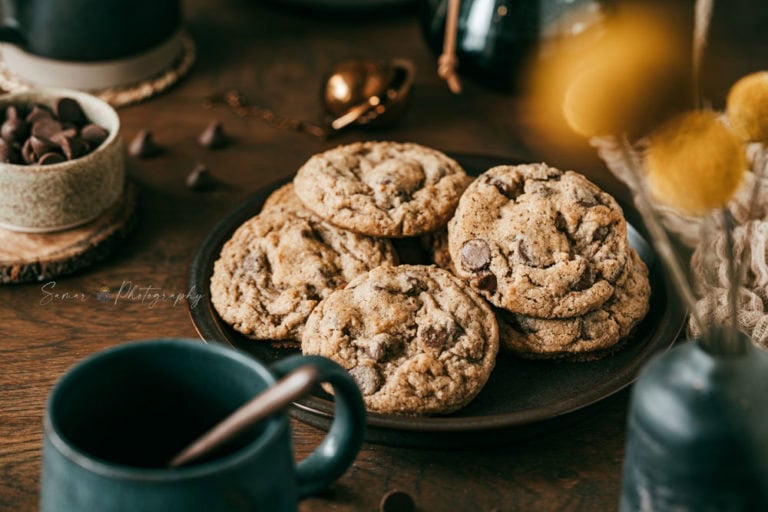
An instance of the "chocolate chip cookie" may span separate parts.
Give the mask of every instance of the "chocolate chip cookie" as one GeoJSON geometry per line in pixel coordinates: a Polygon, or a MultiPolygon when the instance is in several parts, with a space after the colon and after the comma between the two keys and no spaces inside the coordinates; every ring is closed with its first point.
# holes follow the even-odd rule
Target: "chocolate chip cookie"
{"type": "Polygon", "coordinates": [[[271,193],[269,197],[266,200],[262,208],[262,211],[266,211],[276,207],[285,207],[294,210],[306,210],[304,205],[295,193],[293,183],[287,183],[271,193]]]}
{"type": "Polygon", "coordinates": [[[325,220],[343,228],[372,236],[387,237],[415,236],[431,231],[446,223],[453,213],[467,180],[463,170],[455,161],[438,151],[412,143],[378,142],[362,142],[339,147],[314,156],[300,168],[294,181],[296,193],[305,205],[325,220]]]}
{"type": "Polygon", "coordinates": [[[626,279],[626,269],[629,256],[626,225],[621,208],[614,199],[580,174],[570,171],[564,172],[543,164],[499,166],[487,171],[472,183],[463,195],[455,214],[448,226],[449,251],[457,274],[496,306],[516,313],[543,318],[563,318],[577,316],[598,308],[613,294],[615,285],[626,279]]]}
{"type": "Polygon", "coordinates": [[[498,328],[492,312],[483,299],[448,272],[433,266],[402,265],[379,267],[351,281],[344,289],[335,291],[318,305],[308,319],[302,340],[302,351],[306,354],[318,354],[332,359],[346,368],[358,383],[368,409],[376,412],[411,415],[450,413],[468,404],[484,386],[494,366],[498,348],[498,328]]]}
{"type": "Polygon", "coordinates": [[[342,230],[322,221],[307,211],[296,210],[286,206],[274,206],[244,223],[224,246],[219,259],[215,262],[211,285],[211,297],[213,305],[221,317],[236,330],[253,339],[274,340],[300,340],[305,321],[315,306],[333,290],[343,286],[355,277],[379,265],[396,263],[396,255],[388,240],[379,240],[342,230]]]}
{"type": "Polygon", "coordinates": [[[515,314],[502,310],[496,310],[502,347],[510,352],[527,359],[558,359],[593,360],[609,354],[620,348],[622,342],[647,313],[649,306],[650,289],[647,267],[633,249],[628,277],[609,300],[598,309],[579,317],[564,319],[542,319],[515,314]]]}
{"type": "Polygon", "coordinates": [[[448,235],[447,228],[443,228],[422,236],[421,239],[422,246],[429,255],[431,262],[438,266],[455,274],[453,263],[450,254],[448,246],[448,235]]]}

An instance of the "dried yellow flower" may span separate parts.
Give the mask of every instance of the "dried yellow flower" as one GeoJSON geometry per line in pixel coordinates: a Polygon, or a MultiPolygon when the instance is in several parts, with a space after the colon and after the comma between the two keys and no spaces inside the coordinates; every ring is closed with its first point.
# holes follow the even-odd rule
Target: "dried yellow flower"
{"type": "Polygon", "coordinates": [[[700,215],[726,204],[738,188],[747,165],[745,149],[738,137],[711,111],[694,111],[679,115],[667,122],[653,134],[646,156],[646,170],[652,194],[661,202],[690,215],[700,215]]]}
{"type": "Polygon", "coordinates": [[[733,131],[744,140],[749,141],[768,142],[768,72],[764,71],[751,74],[741,78],[731,87],[727,99],[727,114],[733,131]]]}
{"type": "Polygon", "coordinates": [[[636,11],[609,24],[605,34],[582,58],[578,69],[572,76],[564,97],[562,106],[565,118],[573,130],[586,137],[594,136],[644,133],[660,119],[669,115],[669,111],[686,95],[688,89],[683,75],[682,54],[673,32],[656,18],[645,11],[636,11]]]}

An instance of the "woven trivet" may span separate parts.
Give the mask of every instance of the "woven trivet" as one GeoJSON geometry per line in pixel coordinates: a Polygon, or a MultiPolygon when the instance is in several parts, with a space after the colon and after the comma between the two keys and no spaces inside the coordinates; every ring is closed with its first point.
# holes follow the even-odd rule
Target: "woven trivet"
{"type": "MultiPolygon", "coordinates": [[[[182,52],[169,68],[152,77],[130,85],[91,90],[87,92],[96,96],[116,107],[121,107],[147,100],[165,91],[180,81],[190,70],[196,60],[196,49],[194,41],[188,33],[181,34],[182,52]]],[[[16,92],[36,87],[17,76],[5,65],[4,61],[0,58],[0,88],[8,92],[16,92]]]]}

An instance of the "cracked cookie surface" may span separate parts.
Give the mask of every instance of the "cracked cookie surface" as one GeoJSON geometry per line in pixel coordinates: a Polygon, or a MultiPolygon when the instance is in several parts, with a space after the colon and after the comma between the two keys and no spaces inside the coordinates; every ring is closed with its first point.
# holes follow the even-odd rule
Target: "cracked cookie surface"
{"type": "Polygon", "coordinates": [[[609,354],[620,347],[621,341],[629,335],[631,331],[647,314],[649,307],[650,288],[647,267],[634,250],[631,249],[631,269],[626,280],[616,288],[615,294],[598,309],[579,317],[564,319],[542,319],[518,315],[501,310],[496,310],[500,333],[500,341],[503,348],[521,357],[532,359],[563,359],[592,360],[609,354]]]}
{"type": "Polygon", "coordinates": [[[376,239],[339,229],[317,218],[307,210],[296,210],[289,206],[272,206],[238,228],[230,240],[226,242],[215,265],[211,282],[211,300],[218,314],[237,331],[253,339],[274,340],[300,340],[305,322],[313,308],[334,289],[341,287],[357,276],[379,265],[396,263],[396,255],[389,241],[376,239]]]}
{"type": "Polygon", "coordinates": [[[368,409],[376,412],[411,415],[441,414],[456,411],[470,402],[484,386],[494,366],[498,348],[498,327],[492,312],[483,299],[448,272],[433,266],[401,265],[396,267],[381,266],[351,281],[346,287],[331,294],[315,308],[307,322],[302,341],[302,353],[318,354],[332,359],[347,369],[359,385],[368,409]]]}
{"type": "Polygon", "coordinates": [[[457,162],[438,151],[412,143],[378,142],[361,142],[339,147],[311,157],[298,172],[294,181],[296,193],[305,205],[326,221],[343,228],[372,236],[389,237],[415,236],[431,231],[446,223],[453,213],[467,181],[467,176],[457,162]]]}
{"type": "Polygon", "coordinates": [[[471,184],[461,198],[455,215],[448,225],[448,247],[456,273],[496,306],[513,312],[541,318],[563,318],[581,315],[602,305],[614,293],[614,286],[625,280],[629,253],[626,224],[621,208],[614,199],[580,174],[570,171],[564,172],[543,164],[495,167],[485,172],[471,184]]]}

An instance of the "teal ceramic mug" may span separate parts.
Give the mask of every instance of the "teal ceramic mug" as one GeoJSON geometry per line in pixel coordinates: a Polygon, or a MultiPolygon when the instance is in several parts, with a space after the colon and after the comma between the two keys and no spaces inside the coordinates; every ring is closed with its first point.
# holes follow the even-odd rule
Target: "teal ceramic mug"
{"type": "Polygon", "coordinates": [[[75,366],[61,378],[49,395],[44,422],[44,439],[41,508],[43,512],[97,511],[101,512],[144,511],[296,511],[298,500],[323,489],[341,475],[353,461],[361,445],[365,426],[365,410],[360,392],[348,373],[330,360],[315,356],[294,356],[279,361],[268,368],[243,353],[217,345],[177,339],[129,343],[98,353],[75,366]],[[332,385],[335,396],[335,420],[326,438],[308,458],[296,465],[293,460],[289,423],[286,412],[275,414],[251,429],[218,453],[187,466],[169,469],[166,464],[174,455],[244,403],[275,384],[277,378],[308,364],[318,369],[319,381],[332,385]]]}

